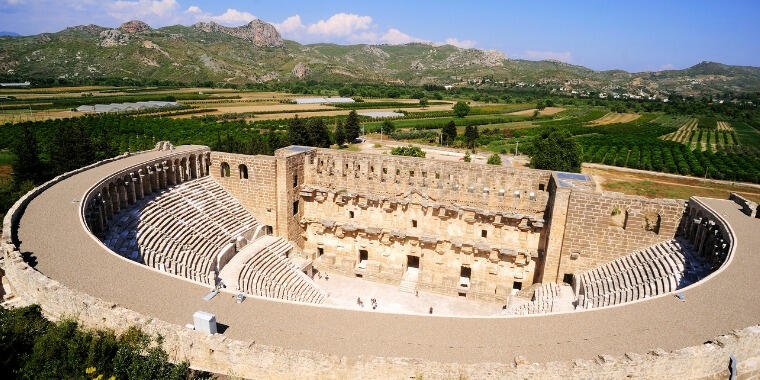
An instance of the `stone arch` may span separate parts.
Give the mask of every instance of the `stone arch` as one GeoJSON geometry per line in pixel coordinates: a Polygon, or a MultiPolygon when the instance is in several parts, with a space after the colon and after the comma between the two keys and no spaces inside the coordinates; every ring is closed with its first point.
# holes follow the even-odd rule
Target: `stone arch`
{"type": "Polygon", "coordinates": [[[661,218],[660,214],[656,212],[651,211],[644,214],[644,218],[643,227],[645,231],[655,232],[655,234],[659,234],[661,222],[661,218]]]}
{"type": "Polygon", "coordinates": [[[249,179],[249,175],[248,168],[245,164],[241,164],[238,166],[239,174],[239,178],[241,179],[245,179],[245,180],[249,179]]]}
{"type": "Polygon", "coordinates": [[[618,207],[616,207],[611,210],[610,215],[610,225],[616,227],[622,228],[623,229],[627,229],[627,225],[629,218],[629,211],[630,210],[618,207]]]}
{"type": "Polygon", "coordinates": [[[230,165],[226,162],[222,162],[220,166],[220,176],[223,177],[230,177],[230,165]]]}

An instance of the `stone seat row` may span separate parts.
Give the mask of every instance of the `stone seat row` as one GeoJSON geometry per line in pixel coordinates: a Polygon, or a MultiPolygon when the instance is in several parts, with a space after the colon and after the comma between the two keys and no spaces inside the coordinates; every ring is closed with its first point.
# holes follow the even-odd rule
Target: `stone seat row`
{"type": "Polygon", "coordinates": [[[511,315],[522,315],[547,313],[553,311],[555,305],[555,301],[559,296],[559,284],[552,282],[548,283],[544,283],[540,286],[536,288],[533,296],[530,302],[514,307],[508,308],[504,314],[511,315]]]}
{"type": "Polygon", "coordinates": [[[704,261],[691,253],[687,245],[676,240],[672,240],[659,243],[615,260],[577,276],[578,280],[578,306],[584,308],[608,306],[640,299],[670,292],[689,285],[706,276],[710,270],[708,265],[704,261]]]}
{"type": "Polygon", "coordinates": [[[148,196],[114,216],[103,238],[104,243],[120,255],[159,269],[211,285],[214,281],[211,273],[218,270],[216,266],[217,257],[224,246],[237,241],[259,225],[256,219],[245,208],[210,177],[204,177],[188,181],[160,192],[148,196]]]}
{"type": "Polygon", "coordinates": [[[291,243],[279,237],[276,241],[261,250],[245,262],[238,278],[238,289],[243,292],[255,295],[289,300],[314,303],[321,303],[326,299],[326,294],[314,284],[312,280],[297,268],[285,255],[292,249],[291,243]]]}

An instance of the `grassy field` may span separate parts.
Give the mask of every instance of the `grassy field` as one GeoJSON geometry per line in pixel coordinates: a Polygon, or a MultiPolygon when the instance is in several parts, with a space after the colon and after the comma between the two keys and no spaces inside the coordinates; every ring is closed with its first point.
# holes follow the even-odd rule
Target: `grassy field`
{"type": "Polygon", "coordinates": [[[592,168],[584,168],[582,172],[593,176],[603,190],[612,191],[653,198],[687,199],[692,196],[700,196],[727,199],[730,192],[736,192],[756,202],[760,202],[760,189],[737,185],[726,185],[703,181],[697,178],[689,179],[670,178],[644,174],[622,172],[592,168]]]}
{"type": "Polygon", "coordinates": [[[11,165],[14,159],[15,159],[15,155],[9,151],[7,150],[0,150],[0,166],[11,165]]]}

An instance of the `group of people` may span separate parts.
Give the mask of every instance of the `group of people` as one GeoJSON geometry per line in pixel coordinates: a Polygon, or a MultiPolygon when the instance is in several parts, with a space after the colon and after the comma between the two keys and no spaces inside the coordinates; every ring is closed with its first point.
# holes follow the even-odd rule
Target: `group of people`
{"type": "MultiPolygon", "coordinates": [[[[371,298],[371,303],[373,311],[374,310],[378,307],[378,303],[376,299],[377,298],[371,298]]],[[[357,305],[363,308],[364,306],[364,304],[360,297],[357,297],[357,305]]]]}

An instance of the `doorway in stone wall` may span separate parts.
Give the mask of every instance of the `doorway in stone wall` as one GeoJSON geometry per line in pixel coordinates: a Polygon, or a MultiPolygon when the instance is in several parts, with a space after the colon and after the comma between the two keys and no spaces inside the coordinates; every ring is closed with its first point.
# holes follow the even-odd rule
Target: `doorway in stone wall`
{"type": "Polygon", "coordinates": [[[407,270],[412,268],[417,269],[419,269],[419,257],[417,256],[407,255],[407,270]]]}

